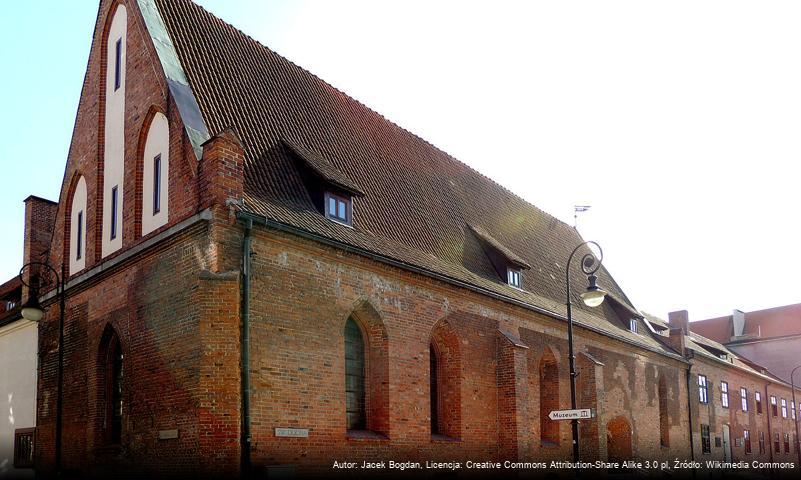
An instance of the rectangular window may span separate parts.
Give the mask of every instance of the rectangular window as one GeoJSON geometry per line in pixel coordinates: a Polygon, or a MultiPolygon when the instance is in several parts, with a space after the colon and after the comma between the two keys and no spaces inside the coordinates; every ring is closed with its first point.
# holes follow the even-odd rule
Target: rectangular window
{"type": "Polygon", "coordinates": [[[762,414],[762,407],[761,396],[760,392],[755,392],[755,402],[756,406],[757,414],[762,414]]]}
{"type": "Polygon", "coordinates": [[[750,431],[748,430],[744,430],[743,432],[744,444],[744,449],[746,454],[750,454],[752,453],[752,449],[750,435],[750,431]]]}
{"type": "Polygon", "coordinates": [[[157,215],[160,211],[160,203],[161,181],[161,154],[159,154],[154,157],[153,166],[153,215],[157,215]]]}
{"type": "Polygon", "coordinates": [[[721,385],[721,401],[722,405],[725,409],[729,407],[729,402],[728,383],[722,380],[721,385]]]}
{"type": "Polygon", "coordinates": [[[742,386],[740,390],[741,398],[741,408],[743,412],[747,412],[748,410],[748,398],[747,389],[743,387],[742,386]]]}
{"type": "Polygon", "coordinates": [[[339,196],[329,192],[325,193],[326,206],[325,211],[327,217],[339,222],[349,225],[352,223],[351,200],[348,198],[339,196]]]}
{"type": "Polygon", "coordinates": [[[774,436],[774,452],[776,453],[780,453],[780,442],[779,433],[775,433],[774,436]]]}
{"type": "Polygon", "coordinates": [[[791,416],[794,421],[796,418],[796,412],[795,403],[791,401],[790,405],[791,407],[791,416]]]}
{"type": "Polygon", "coordinates": [[[23,428],[14,430],[14,439],[13,464],[14,468],[34,468],[34,436],[35,428],[23,428]]]}
{"type": "Polygon", "coordinates": [[[777,398],[774,396],[770,396],[771,411],[772,415],[772,416],[777,417],[778,415],[777,398]]]}
{"type": "Polygon", "coordinates": [[[699,399],[700,403],[704,404],[708,404],[708,392],[707,377],[703,375],[698,375],[699,399]]]}
{"type": "Polygon", "coordinates": [[[790,454],[790,434],[788,433],[784,433],[784,453],[788,454],[789,452],[790,454]]]}
{"type": "Polygon", "coordinates": [[[119,89],[121,85],[121,80],[122,46],[122,40],[121,38],[117,40],[115,48],[115,56],[114,85],[115,85],[114,89],[115,91],[119,89]]]}
{"type": "Polygon", "coordinates": [[[521,273],[519,270],[508,268],[508,284],[515,287],[520,288],[521,286],[521,273]]]}
{"type": "Polygon", "coordinates": [[[83,242],[83,211],[79,211],[77,216],[77,220],[76,247],[76,260],[80,260],[82,258],[83,242]]]}
{"type": "Polygon", "coordinates": [[[781,414],[782,418],[787,418],[788,414],[787,406],[787,402],[786,399],[782,398],[781,401],[781,414]]]}
{"type": "Polygon", "coordinates": [[[629,328],[630,326],[630,331],[634,333],[637,333],[638,329],[637,325],[637,321],[635,318],[631,318],[633,319],[630,319],[630,323],[629,328]]]}
{"type": "Polygon", "coordinates": [[[766,451],[765,446],[765,439],[764,432],[760,430],[759,435],[759,440],[758,438],[759,446],[759,453],[763,455],[766,451]]]}
{"type": "Polygon", "coordinates": [[[111,211],[110,234],[110,239],[113,240],[117,237],[117,226],[118,204],[118,186],[113,186],[111,193],[111,211]]]}
{"type": "Polygon", "coordinates": [[[707,454],[711,454],[711,449],[710,430],[709,425],[702,424],[701,427],[702,451],[702,453],[707,454]]]}

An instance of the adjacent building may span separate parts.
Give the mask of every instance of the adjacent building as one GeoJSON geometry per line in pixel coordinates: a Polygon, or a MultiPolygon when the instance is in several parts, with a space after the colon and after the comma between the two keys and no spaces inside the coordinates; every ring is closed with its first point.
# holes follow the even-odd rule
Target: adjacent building
{"type": "MultiPolygon", "coordinates": [[[[578,295],[588,287],[582,248],[571,265],[567,260],[583,240],[575,230],[263,46],[187,0],[102,0],[58,204],[30,202],[30,212],[40,206],[49,226],[26,228],[26,260],[35,252],[65,272],[65,343],[58,345],[58,303],[53,289],[39,292],[47,313],[40,324],[35,459],[40,472],[231,475],[250,467],[265,473],[331,473],[332,460],[566,460],[572,456],[570,423],[551,420],[549,412],[570,407],[565,278],[573,291],[578,405],[596,412],[579,427],[581,458],[606,460],[698,458],[723,452],[715,440],[728,438],[733,458],[747,423],[751,438],[788,432],[787,421],[753,411],[738,415],[717,410],[713,386],[730,378],[732,405],[737,388],[765,392],[765,400],[788,398],[788,385],[754,369],[707,354],[709,345],[672,321],[662,328],[639,313],[605,268],[597,270],[598,282],[609,293],[599,308],[584,307],[578,295]],[[58,465],[55,453],[58,349],[64,355],[62,456],[58,465]]],[[[790,458],[766,453],[748,454],[761,459],[790,458]]]]}
{"type": "MultiPolygon", "coordinates": [[[[749,312],[734,310],[732,315],[692,322],[691,327],[693,331],[724,344],[734,351],[756,362],[786,382],[790,382],[790,372],[801,363],[801,304],[790,305],[749,312]]],[[[796,373],[795,384],[801,383],[801,368],[796,373]]]]}

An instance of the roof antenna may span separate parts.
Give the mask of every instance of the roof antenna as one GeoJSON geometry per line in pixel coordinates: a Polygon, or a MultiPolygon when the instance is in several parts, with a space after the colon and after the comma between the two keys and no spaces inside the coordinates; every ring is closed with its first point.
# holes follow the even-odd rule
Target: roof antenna
{"type": "Polygon", "coordinates": [[[577,224],[578,214],[581,213],[588,211],[591,207],[591,205],[575,205],[574,208],[574,229],[577,229],[577,224]]]}

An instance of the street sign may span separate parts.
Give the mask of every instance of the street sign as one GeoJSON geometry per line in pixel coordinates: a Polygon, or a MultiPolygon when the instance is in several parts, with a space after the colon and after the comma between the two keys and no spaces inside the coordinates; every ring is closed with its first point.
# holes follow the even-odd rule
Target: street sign
{"type": "Polygon", "coordinates": [[[592,418],[592,409],[575,409],[573,410],[555,410],[550,412],[548,417],[552,420],[566,420],[583,419],[587,419],[592,418]]]}

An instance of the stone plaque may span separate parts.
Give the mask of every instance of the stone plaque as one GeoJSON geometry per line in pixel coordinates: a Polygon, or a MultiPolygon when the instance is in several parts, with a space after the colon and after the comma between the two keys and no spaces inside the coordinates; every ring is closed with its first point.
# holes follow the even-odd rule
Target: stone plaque
{"type": "Polygon", "coordinates": [[[158,432],[158,436],[159,440],[173,439],[177,439],[179,437],[179,433],[178,429],[174,429],[170,430],[161,430],[158,432]]]}
{"type": "Polygon", "coordinates": [[[308,438],[309,434],[309,429],[301,428],[275,428],[275,436],[278,437],[306,438],[308,438]]]}

